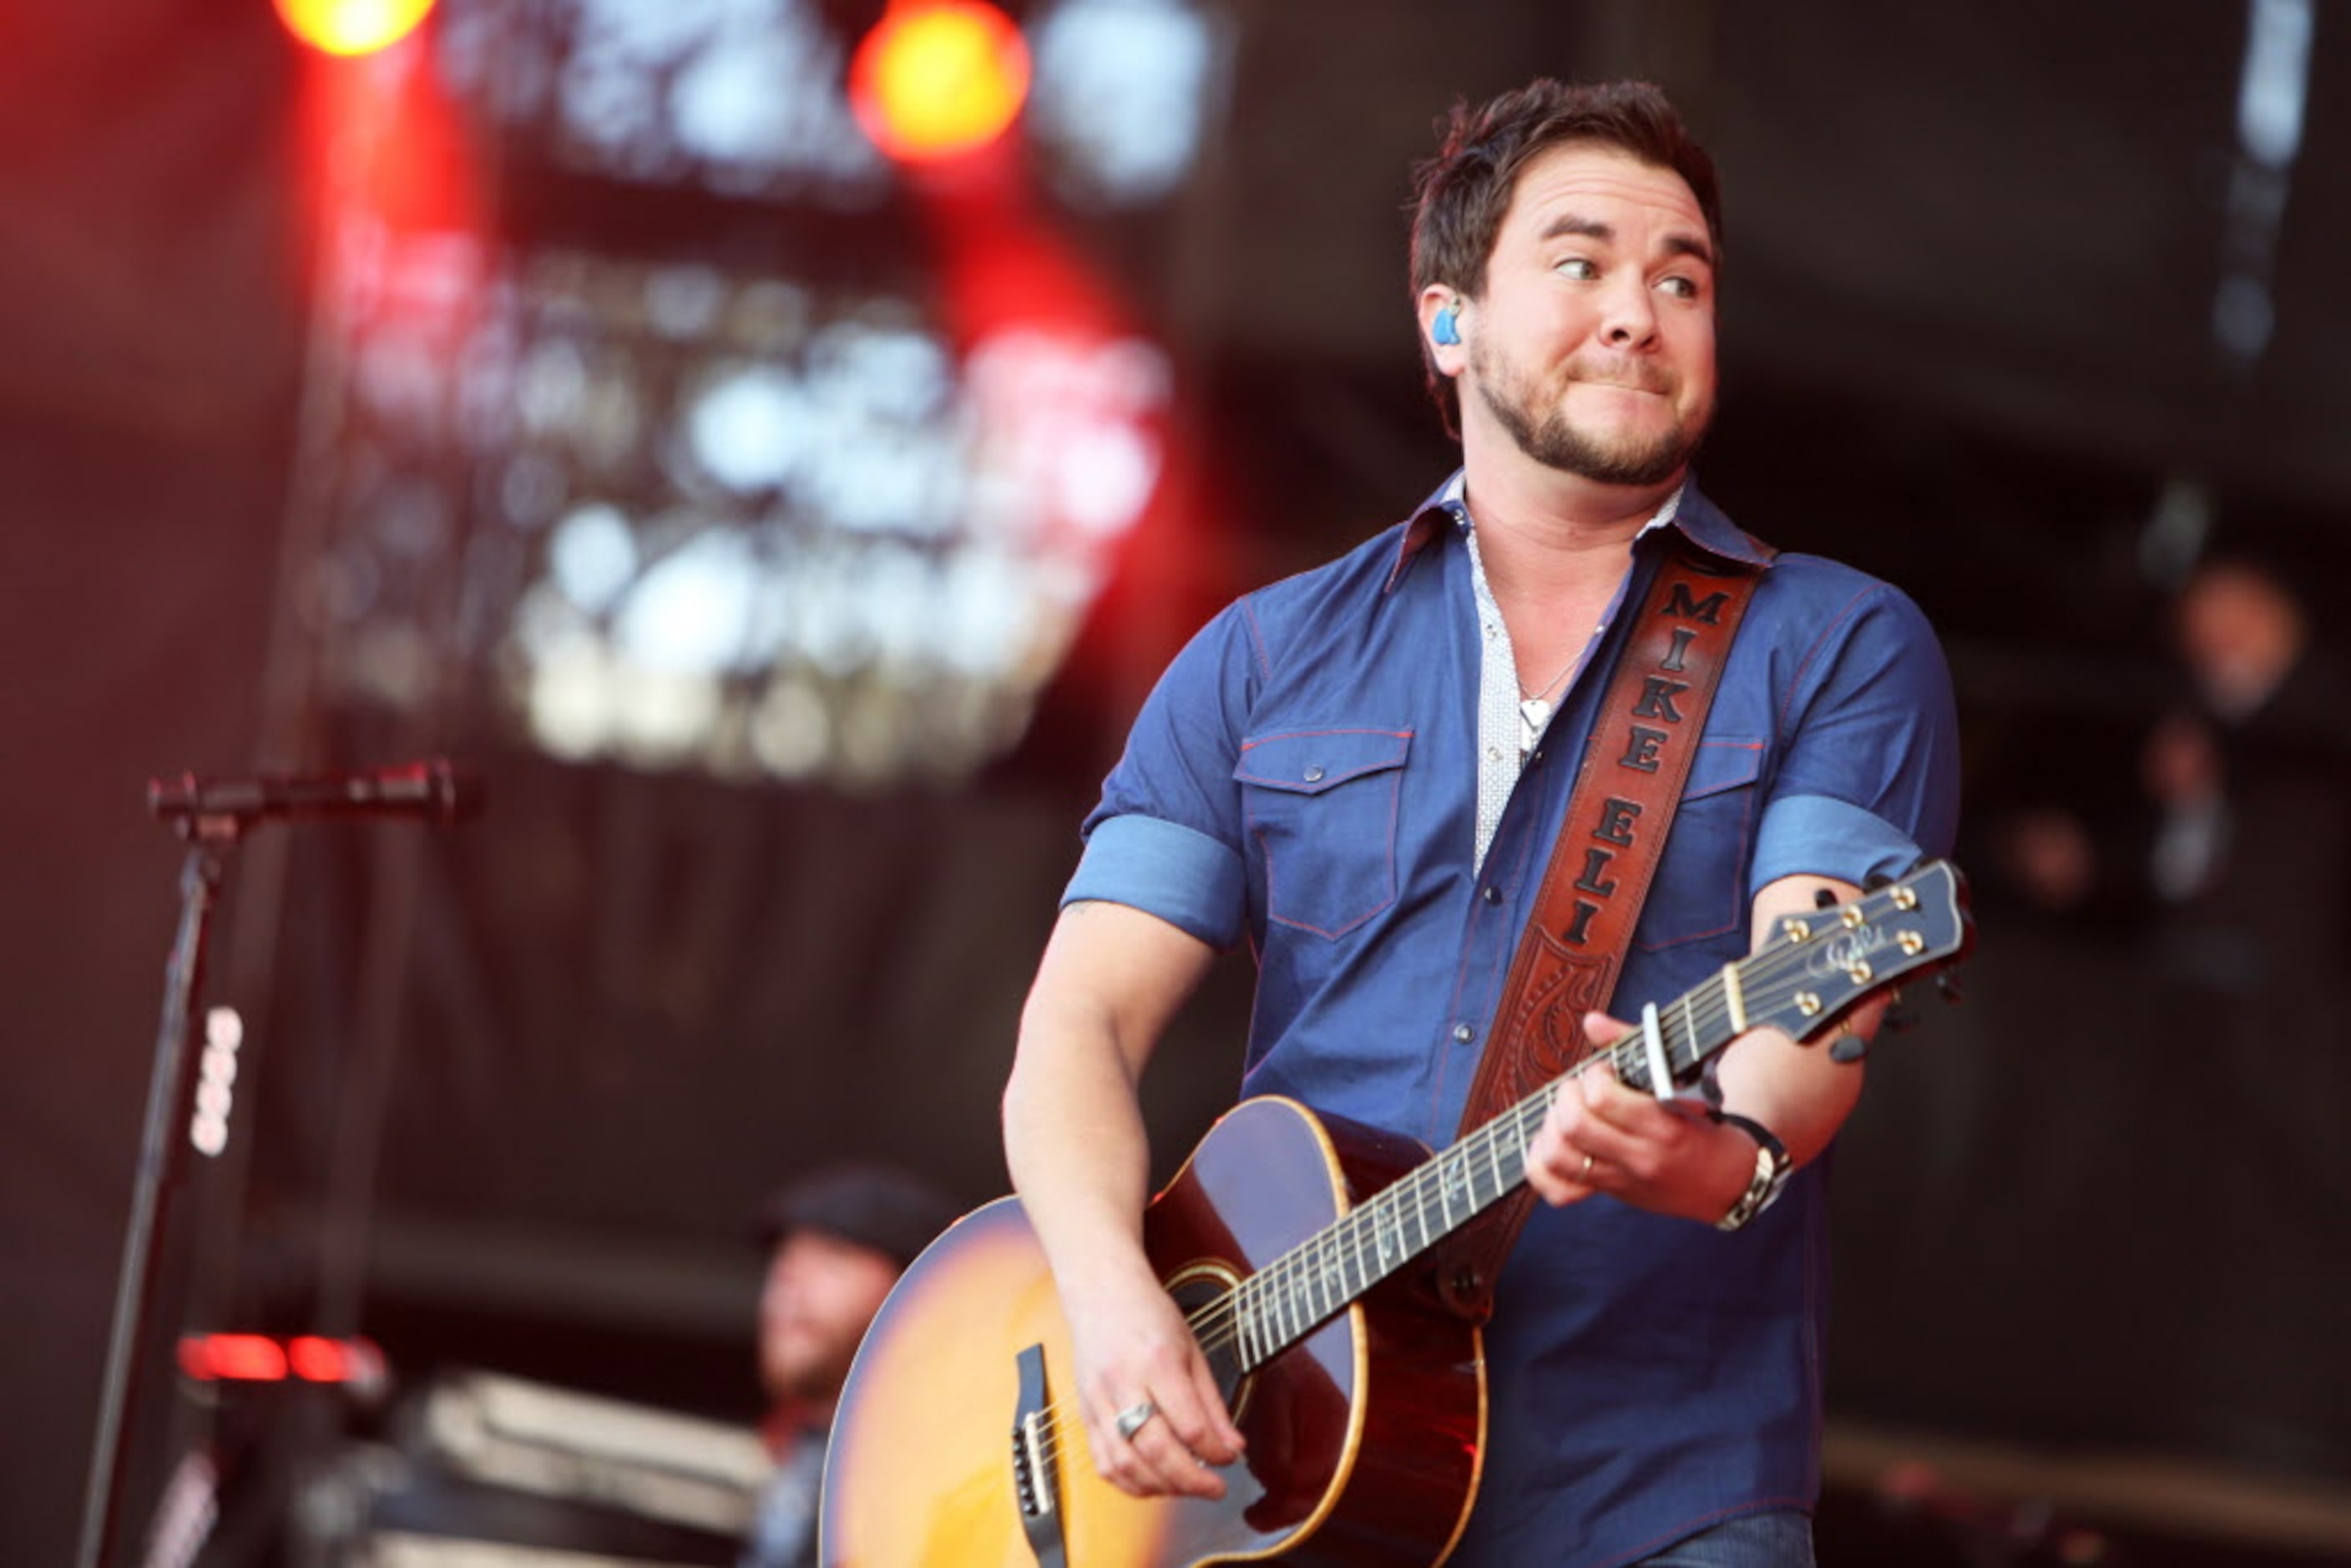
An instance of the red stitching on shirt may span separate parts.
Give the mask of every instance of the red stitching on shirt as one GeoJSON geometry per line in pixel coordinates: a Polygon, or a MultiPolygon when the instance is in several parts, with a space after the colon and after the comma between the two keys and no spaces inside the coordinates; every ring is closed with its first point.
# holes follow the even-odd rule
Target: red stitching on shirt
{"type": "Polygon", "coordinates": [[[1272,673],[1272,663],[1257,614],[1255,595],[1243,598],[1240,603],[1246,629],[1258,657],[1260,677],[1270,677],[1272,673]]]}
{"type": "Polygon", "coordinates": [[[1261,737],[1254,740],[1244,740],[1241,748],[1244,752],[1259,746],[1283,740],[1311,737],[1351,735],[1373,735],[1409,740],[1416,736],[1416,730],[1394,730],[1359,727],[1355,728],[1332,728],[1283,731],[1279,734],[1261,737]]]}
{"type": "Polygon", "coordinates": [[[1860,589],[1843,609],[1825,624],[1820,635],[1799,660],[1782,699],[1775,727],[1775,734],[1784,735],[1797,688],[1802,684],[1806,671],[1837,629],[1853,617],[1863,601],[1881,592],[1887,585],[1873,583],[1860,589]]]}

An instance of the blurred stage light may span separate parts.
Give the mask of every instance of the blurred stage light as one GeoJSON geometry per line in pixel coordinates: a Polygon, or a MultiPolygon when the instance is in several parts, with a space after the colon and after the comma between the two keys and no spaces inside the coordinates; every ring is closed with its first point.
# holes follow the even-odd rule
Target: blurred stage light
{"type": "Polygon", "coordinates": [[[183,1335],[180,1343],[178,1358],[183,1374],[198,1382],[298,1382],[345,1385],[363,1394],[380,1390],[386,1382],[388,1367],[381,1350],[366,1338],[333,1338],[309,1334],[287,1337],[245,1333],[204,1333],[183,1335]]]}
{"type": "Polygon", "coordinates": [[[283,22],[298,40],[327,54],[346,57],[372,53],[396,44],[413,31],[434,7],[435,0],[272,0],[283,22]]]}
{"type": "Polygon", "coordinates": [[[381,1351],[371,1341],[299,1334],[287,1341],[287,1364],[295,1376],[307,1382],[369,1386],[381,1384],[386,1369],[381,1351]]]}
{"type": "Polygon", "coordinates": [[[1194,0],[1054,0],[1028,22],[1035,62],[1034,86],[1023,127],[1029,139],[1052,154],[1040,162],[1043,172],[1060,194],[1085,208],[1135,207],[1169,195],[1191,174],[1196,163],[1228,48],[1217,29],[1194,0]]]}
{"type": "MultiPolygon", "coordinates": [[[[342,406],[329,545],[305,571],[331,637],[329,685],[348,701],[414,712],[445,652],[538,747],[559,758],[860,788],[964,780],[1018,744],[1099,602],[1137,552],[1187,548],[1189,492],[1171,443],[1176,384],[1170,356],[1087,255],[1065,243],[1043,187],[1096,215],[1165,199],[1190,172],[1228,52],[1202,0],[1034,0],[1018,8],[956,0],[455,0],[433,11],[425,70],[311,72],[347,91],[405,86],[415,97],[361,106],[378,163],[389,166],[444,119],[432,157],[331,184],[340,225],[321,236],[342,406]],[[702,235],[653,261],[544,214],[505,222],[472,188],[465,129],[486,126],[513,152],[514,187],[697,189],[780,211],[690,207],[702,235]],[[440,586],[463,576],[461,626],[440,586]],[[1022,158],[993,157],[1018,120],[1022,158]]],[[[348,108],[310,144],[350,146],[348,108]]],[[[1124,616],[1117,638],[1156,638],[1124,616]]]]}
{"type": "Polygon", "coordinates": [[[277,1340],[265,1335],[236,1333],[211,1333],[186,1336],[181,1341],[180,1360],[183,1372],[200,1381],[282,1382],[288,1375],[285,1348],[277,1340]]]}
{"type": "Polygon", "coordinates": [[[233,1008],[214,1007],[206,1013],[204,1050],[202,1054],[190,1131],[191,1143],[205,1156],[217,1156],[226,1148],[237,1065],[237,1054],[244,1035],[241,1017],[233,1008]]]}
{"type": "Polygon", "coordinates": [[[1001,135],[1019,113],[1027,95],[1030,69],[1028,50],[1016,26],[999,9],[976,0],[896,0],[860,46],[850,65],[851,102],[858,119],[874,142],[893,157],[911,163],[944,160],[978,150],[1001,135]]]}

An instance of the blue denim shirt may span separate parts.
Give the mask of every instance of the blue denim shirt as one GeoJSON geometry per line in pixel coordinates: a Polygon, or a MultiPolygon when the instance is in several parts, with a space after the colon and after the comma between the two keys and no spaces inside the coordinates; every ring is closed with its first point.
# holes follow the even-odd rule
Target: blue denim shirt
{"type": "MultiPolygon", "coordinates": [[[[1559,826],[1597,703],[1634,617],[1622,616],[1569,692],[1509,800],[1481,873],[1473,872],[1480,652],[1468,550],[1441,490],[1417,514],[1325,567],[1268,587],[1228,606],[1179,654],[1146,703],[1085,827],[1086,851],[1064,902],[1100,898],[1148,911],[1220,947],[1248,939],[1260,968],[1241,1085],[1442,1145],[1452,1142],[1520,933],[1559,826]]],[[[1809,1507],[1818,1493],[1822,1342],[1827,1305],[1825,1159],[1805,1168],[1766,1215],[1734,1235],[1598,1198],[1560,1211],[1538,1206],[1500,1279],[1486,1338],[1490,1427],[1479,1500],[1456,1563],[1624,1563],[1726,1516],[1765,1507],[1809,1507]]],[[[1668,1000],[1749,950],[1749,901],[1768,882],[1801,872],[1860,882],[1950,849],[1959,794],[1956,721],[1947,671],[1932,632],[1911,601],[1891,586],[1819,557],[1781,554],[1765,571],[1729,659],[1613,1003],[1618,1017],[1668,1000]]],[[[1669,526],[1715,554],[1753,562],[1764,553],[1692,487],[1669,526]]],[[[1663,535],[1655,529],[1635,546],[1630,593],[1646,592],[1663,535]]]]}

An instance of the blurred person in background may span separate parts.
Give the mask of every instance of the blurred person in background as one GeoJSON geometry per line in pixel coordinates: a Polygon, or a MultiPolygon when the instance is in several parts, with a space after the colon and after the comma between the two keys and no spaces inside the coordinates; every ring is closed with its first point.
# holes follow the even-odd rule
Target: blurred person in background
{"type": "MultiPolygon", "coordinates": [[[[2226,879],[2231,839],[2249,827],[2245,810],[2331,737],[2340,740],[2342,687],[2330,685],[2314,653],[2308,617],[2296,595],[2279,576],[2252,558],[2221,556],[2199,563],[2182,586],[2173,610],[2174,642],[2188,685],[2187,699],[2166,716],[2148,737],[2142,759],[2143,781],[2160,815],[2146,871],[2153,895],[2165,905],[2188,905],[2214,894],[2226,879]]],[[[2240,967],[2252,956],[2240,954],[2226,960],[2240,967]]]]}
{"type": "Polygon", "coordinates": [[[779,1190],[763,1210],[761,1233],[771,1252],[759,1305],[758,1351],[760,1383],[769,1405],[761,1433],[777,1462],[762,1498],[739,1568],[802,1568],[816,1562],[816,1518],[824,1457],[835,1407],[862,1338],[903,1271],[958,1212],[943,1194],[910,1173],[886,1166],[853,1166],[823,1169],[779,1190]]]}
{"type": "Polygon", "coordinates": [[[2152,913],[2140,983],[2162,1018],[2189,1031],[2196,1062],[2190,1092],[2163,1096],[2147,1131],[2150,1147],[2197,1151],[2144,1195],[2156,1212],[2179,1214],[2203,1241],[2174,1321],[2203,1346],[2186,1374],[2182,1397],[2221,1410],[2250,1389],[2280,1409],[2324,1401],[2307,1370],[2308,1349],[2339,1336],[2342,1298],[2351,1278],[2335,1239],[2351,1198],[2351,1144],[2340,1133],[2341,1106],[2351,1094],[2351,1040],[2335,983],[2351,932],[2351,682],[2304,603],[2304,586],[2257,552],[2209,557],[2181,584],[2171,628],[2185,689],[2147,739],[2141,779],[2158,817],[2142,871],[2152,913]],[[2258,1302],[2259,1332],[2212,1334],[2208,1329],[2258,1302]]]}

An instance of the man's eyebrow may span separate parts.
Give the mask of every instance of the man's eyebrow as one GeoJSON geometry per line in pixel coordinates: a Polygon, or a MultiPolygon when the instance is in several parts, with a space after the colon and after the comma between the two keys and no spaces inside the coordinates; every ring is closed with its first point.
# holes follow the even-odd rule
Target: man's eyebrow
{"type": "Polygon", "coordinates": [[[1606,223],[1569,213],[1564,213],[1554,216],[1545,226],[1539,236],[1539,241],[1547,241],[1566,235],[1580,235],[1612,244],[1615,237],[1614,228],[1606,223]]]}
{"type": "Polygon", "coordinates": [[[1690,256],[1703,263],[1710,268],[1716,265],[1712,248],[1704,239],[1686,234],[1676,234],[1667,236],[1664,242],[1665,247],[1670,254],[1690,256]]]}
{"type": "MultiPolygon", "coordinates": [[[[1593,239],[1604,245],[1614,244],[1616,238],[1615,230],[1607,223],[1570,213],[1562,213],[1553,217],[1540,233],[1538,244],[1564,235],[1575,235],[1593,239]]],[[[1692,257],[1711,267],[1716,265],[1713,251],[1705,239],[1690,234],[1676,233],[1667,235],[1662,244],[1669,254],[1692,257]]]]}

